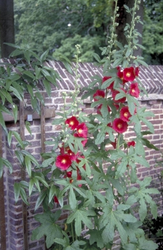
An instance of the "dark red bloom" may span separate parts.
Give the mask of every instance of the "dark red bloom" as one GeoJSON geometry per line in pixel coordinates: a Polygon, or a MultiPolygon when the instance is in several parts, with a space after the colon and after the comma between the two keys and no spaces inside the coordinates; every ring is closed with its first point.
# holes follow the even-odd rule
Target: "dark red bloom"
{"type": "Polygon", "coordinates": [[[76,129],[79,124],[79,122],[75,116],[71,116],[73,117],[67,119],[65,122],[65,124],[69,124],[68,125],[72,130],[76,129]]]}
{"type": "Polygon", "coordinates": [[[79,137],[83,137],[86,138],[88,134],[88,129],[85,123],[84,122],[80,124],[79,124],[77,128],[77,133],[79,137]]]}
{"type": "MultiPolygon", "coordinates": [[[[115,103],[124,103],[126,101],[126,97],[121,98],[117,100],[116,101],[116,97],[120,92],[117,90],[113,90],[112,92],[112,96],[115,103]]],[[[120,89],[125,92],[127,92],[123,89],[120,89]]]]}
{"type": "Polygon", "coordinates": [[[137,98],[139,97],[140,91],[138,87],[138,83],[131,83],[129,91],[129,94],[137,98]]]}
{"type": "Polygon", "coordinates": [[[117,143],[116,138],[114,142],[111,142],[111,146],[112,145],[114,149],[116,149],[117,143]]]}
{"type": "Polygon", "coordinates": [[[126,124],[128,123],[119,118],[116,118],[113,122],[112,127],[116,132],[120,133],[124,133],[127,129],[128,125],[126,124]]]}
{"type": "Polygon", "coordinates": [[[135,72],[134,67],[128,67],[130,68],[125,68],[123,71],[123,79],[128,82],[129,81],[133,81],[135,78],[135,72]]]}
{"type": "Polygon", "coordinates": [[[135,70],[135,76],[137,77],[139,74],[139,67],[136,67],[135,70]]]}
{"type": "Polygon", "coordinates": [[[54,202],[58,204],[59,204],[59,202],[57,196],[54,196],[54,202]]]}
{"type": "Polygon", "coordinates": [[[123,71],[121,71],[120,67],[117,67],[117,71],[118,69],[117,74],[117,76],[123,81],[123,85],[124,84],[128,81],[124,80],[123,75],[123,71]]]}
{"type": "Polygon", "coordinates": [[[72,176],[72,171],[68,171],[67,173],[66,171],[66,177],[71,178],[72,176]]]}
{"type": "Polygon", "coordinates": [[[129,111],[129,108],[126,106],[122,107],[122,109],[120,111],[120,118],[124,121],[129,122],[129,117],[130,119],[131,115],[129,111]]]}
{"type": "MultiPolygon", "coordinates": [[[[81,173],[80,175],[80,171],[81,170],[77,169],[77,180],[81,180],[82,178],[81,173]]],[[[77,185],[80,187],[83,185],[81,184],[77,185]]]]}
{"type": "Polygon", "coordinates": [[[102,90],[97,90],[94,94],[93,96],[94,100],[94,101],[98,101],[100,98],[104,98],[105,96],[105,92],[102,90]]]}
{"type": "Polygon", "coordinates": [[[58,155],[56,159],[56,162],[55,163],[58,168],[62,170],[66,170],[71,166],[72,162],[70,156],[68,154],[64,154],[62,155],[58,155]]]}
{"type": "Polygon", "coordinates": [[[133,146],[134,147],[136,143],[134,142],[136,141],[131,141],[127,143],[128,147],[133,146]]]}
{"type": "MultiPolygon", "coordinates": [[[[102,83],[111,78],[110,76],[104,76],[102,80],[102,83]]],[[[109,89],[113,89],[114,82],[113,82],[106,88],[109,89]]]]}

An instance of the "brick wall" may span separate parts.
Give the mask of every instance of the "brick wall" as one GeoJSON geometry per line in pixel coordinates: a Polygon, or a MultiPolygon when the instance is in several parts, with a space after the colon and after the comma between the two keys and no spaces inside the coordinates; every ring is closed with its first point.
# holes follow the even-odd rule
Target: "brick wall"
{"type": "MultiPolygon", "coordinates": [[[[17,142],[14,139],[10,148],[9,148],[4,137],[4,156],[8,159],[13,163],[13,174],[8,173],[7,169],[5,169],[5,175],[4,182],[5,188],[6,224],[7,246],[7,250],[23,250],[23,235],[22,212],[22,204],[21,199],[15,204],[13,188],[14,181],[21,181],[21,175],[19,165],[16,158],[14,154],[15,148],[17,142]]],[[[150,111],[154,112],[155,116],[149,119],[154,126],[155,133],[146,137],[157,147],[163,151],[163,146],[162,142],[163,138],[163,98],[161,93],[155,95],[150,94],[148,98],[144,98],[140,100],[141,106],[145,106],[150,111]]],[[[29,141],[31,145],[27,148],[33,155],[36,159],[41,161],[40,152],[41,154],[41,125],[39,119],[36,119],[31,122],[32,135],[30,135],[26,129],[25,134],[25,139],[29,141]]],[[[158,175],[161,168],[155,166],[156,160],[161,159],[161,153],[152,149],[146,149],[146,156],[150,166],[148,169],[141,166],[138,169],[138,174],[140,178],[151,175],[153,179],[153,184],[158,183],[158,175]]],[[[30,237],[31,235],[31,231],[37,226],[37,222],[33,218],[34,214],[41,212],[41,209],[34,211],[35,202],[36,198],[32,196],[30,200],[30,205],[28,208],[28,224],[29,246],[30,250],[45,250],[44,239],[37,241],[31,241],[30,237]]],[[[69,92],[72,90],[67,88],[58,90],[54,88],[52,92],[51,99],[45,95],[45,99],[46,107],[51,108],[55,108],[56,111],[61,111],[63,106],[62,91],[69,92]]],[[[56,126],[52,125],[52,122],[55,117],[50,119],[46,119],[45,127],[45,131],[46,139],[47,140],[52,136],[57,136],[61,128],[60,125],[56,126]]],[[[90,106],[90,100],[85,100],[83,108],[85,112],[89,114],[93,111],[90,106]]],[[[19,123],[16,124],[11,123],[7,123],[8,129],[19,131],[19,123]]],[[[133,134],[130,127],[125,135],[127,139],[132,138],[133,134]]],[[[30,101],[26,95],[26,106],[30,105],[30,101]]],[[[66,102],[71,104],[72,99],[68,98],[66,102]]],[[[46,151],[50,150],[50,146],[46,146],[46,151]]],[[[156,197],[158,201],[161,205],[160,197],[156,197]]],[[[143,125],[145,130],[147,128],[143,125]]],[[[161,213],[161,207],[159,212],[161,213]]]]}

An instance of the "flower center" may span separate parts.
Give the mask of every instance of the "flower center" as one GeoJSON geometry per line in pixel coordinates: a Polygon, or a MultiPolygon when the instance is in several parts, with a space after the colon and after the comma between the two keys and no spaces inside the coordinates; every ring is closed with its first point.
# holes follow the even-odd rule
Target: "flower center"
{"type": "Polygon", "coordinates": [[[119,129],[122,128],[122,124],[120,122],[117,126],[119,129]]]}
{"type": "Polygon", "coordinates": [[[82,133],[82,129],[79,129],[78,132],[80,135],[82,133]]]}
{"type": "Polygon", "coordinates": [[[124,117],[128,117],[128,112],[125,112],[124,115],[124,117]]]}
{"type": "Polygon", "coordinates": [[[72,121],[70,121],[70,125],[74,125],[74,122],[72,121]]]}
{"type": "Polygon", "coordinates": [[[127,77],[130,77],[131,75],[130,71],[129,73],[128,71],[126,74],[127,77]]]}
{"type": "Polygon", "coordinates": [[[66,163],[66,159],[62,159],[61,163],[62,162],[64,165],[66,163]]]}
{"type": "Polygon", "coordinates": [[[132,92],[135,93],[135,89],[132,89],[132,92]]]}

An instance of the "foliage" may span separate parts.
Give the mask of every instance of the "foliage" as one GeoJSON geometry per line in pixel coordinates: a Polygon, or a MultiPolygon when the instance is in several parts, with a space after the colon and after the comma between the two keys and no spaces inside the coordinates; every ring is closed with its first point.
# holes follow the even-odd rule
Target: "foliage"
{"type": "MultiPolygon", "coordinates": [[[[81,1],[77,0],[73,1],[63,1],[39,0],[35,1],[29,0],[15,0],[14,6],[15,12],[15,21],[16,43],[22,46],[29,45],[31,49],[35,49],[40,53],[48,49],[55,58],[60,58],[62,53],[66,54],[70,60],[74,60],[75,51],[74,46],[75,41],[81,45],[83,52],[82,56],[80,60],[84,62],[87,61],[94,61],[92,55],[95,51],[101,57],[101,53],[98,48],[101,47],[107,46],[107,40],[103,37],[110,36],[111,20],[113,9],[113,0],[96,1],[90,0],[81,1]],[[89,42],[93,45],[86,49],[89,42]]],[[[143,56],[145,57],[145,61],[149,64],[162,64],[162,50],[163,46],[162,35],[162,11],[163,5],[162,1],[143,0],[144,8],[144,12],[143,51],[143,56]]],[[[143,17],[140,18],[142,22],[143,17]]]]}
{"type": "MultiPolygon", "coordinates": [[[[19,102],[24,100],[24,93],[28,93],[31,99],[31,105],[39,114],[40,110],[40,103],[44,103],[44,100],[40,90],[45,89],[49,96],[51,92],[51,82],[55,86],[57,86],[56,79],[59,79],[58,73],[51,68],[47,67],[45,63],[48,57],[48,51],[44,52],[40,57],[33,51],[28,49],[24,50],[18,46],[13,46],[17,49],[11,55],[12,58],[10,62],[4,60],[0,62],[0,124],[4,130],[6,134],[9,146],[11,144],[12,136],[14,136],[18,143],[23,150],[28,144],[28,142],[22,142],[20,135],[17,132],[13,131],[8,132],[3,116],[3,112],[12,115],[16,124],[18,117],[18,108],[19,102]]],[[[3,170],[3,165],[7,166],[12,173],[12,166],[10,162],[6,159],[1,158],[0,163],[0,176],[2,176],[3,170]]],[[[21,154],[18,149],[17,154],[21,162],[23,155],[30,158],[33,162],[34,161],[29,154],[21,154]]],[[[30,129],[27,122],[26,124],[28,130],[30,129]]]]}
{"type": "Polygon", "coordinates": [[[162,65],[163,63],[163,25],[162,27],[163,19],[163,14],[162,16],[163,10],[163,2],[161,1],[146,0],[144,1],[145,9],[144,25],[143,38],[143,46],[145,47],[144,54],[145,59],[148,64],[153,64],[162,65]]]}
{"type": "Polygon", "coordinates": [[[15,0],[15,13],[16,35],[16,43],[24,47],[27,43],[32,49],[36,49],[39,53],[48,49],[56,58],[60,54],[65,52],[70,60],[74,60],[74,56],[75,52],[74,48],[74,44],[76,40],[83,44],[83,58],[80,60],[87,61],[93,60],[92,54],[90,56],[88,50],[96,51],[105,44],[104,38],[106,34],[108,25],[110,21],[110,15],[111,11],[109,5],[106,9],[106,4],[102,4],[97,0],[100,9],[95,8],[93,3],[78,0],[74,1],[62,1],[58,0],[52,1],[50,0],[24,1],[15,0]],[[98,17],[95,22],[94,20],[94,16],[98,17]],[[88,43],[89,47],[87,48],[88,43]]]}
{"type": "MultiPolygon", "coordinates": [[[[116,0],[111,35],[108,45],[101,49],[105,58],[98,63],[103,64],[103,78],[96,75],[92,77],[92,80],[88,88],[82,89],[84,92],[83,99],[89,97],[92,102],[91,106],[96,111],[89,116],[80,109],[82,103],[78,96],[80,92],[78,84],[78,69],[80,46],[77,45],[76,66],[72,71],[76,73],[75,90],[68,95],[74,101],[68,106],[66,102],[67,97],[66,93],[62,93],[64,104],[63,112],[58,113],[52,124],[56,125],[60,124],[62,128],[58,136],[50,138],[46,143],[52,147],[51,151],[42,154],[43,161],[40,165],[26,149],[26,143],[21,141],[19,135],[15,134],[20,147],[15,151],[21,166],[25,167],[29,178],[29,182],[22,181],[15,183],[14,188],[16,201],[21,197],[28,205],[28,197],[34,194],[38,194],[35,206],[36,211],[41,205],[43,209],[43,214],[37,214],[35,218],[41,225],[33,231],[32,239],[38,239],[45,235],[47,247],[52,250],[67,250],[82,249],[89,250],[112,249],[115,245],[114,239],[117,235],[120,240],[119,246],[120,250],[156,250],[157,244],[147,238],[141,226],[147,215],[148,207],[153,217],[157,219],[157,207],[150,195],[159,193],[157,189],[149,187],[151,182],[150,176],[139,181],[137,174],[137,167],[141,165],[148,168],[149,164],[145,157],[145,147],[159,150],[145,138],[145,135],[153,133],[153,125],[146,119],[154,114],[141,107],[137,98],[145,93],[143,86],[139,79],[139,65],[144,64],[143,58],[133,56],[134,46],[138,46],[136,37],[138,36],[135,26],[135,22],[140,20],[134,17],[140,1],[136,0],[131,10],[126,7],[132,18],[132,23],[127,25],[125,30],[129,45],[124,46],[116,41],[115,30],[117,25],[116,21],[118,6],[116,0]],[[129,126],[135,135],[133,139],[128,141],[124,136],[129,126]],[[143,123],[147,126],[147,130],[143,131],[142,127],[143,123]],[[63,213],[68,216],[61,221],[63,213]],[[57,203],[57,210],[53,207],[57,203]],[[117,45],[119,49],[115,51],[117,45]]],[[[43,77],[44,86],[48,92],[45,79],[55,82],[57,77],[52,79],[47,72],[48,68],[44,65],[41,58],[42,65],[32,65],[34,70],[32,75],[30,71],[32,67],[19,71],[28,78],[35,89],[37,76],[43,77]]],[[[24,53],[28,63],[32,63],[28,54],[24,53]]],[[[8,133],[8,140],[10,143],[13,133],[8,133]]],[[[20,53],[20,48],[15,53],[20,53]]]]}

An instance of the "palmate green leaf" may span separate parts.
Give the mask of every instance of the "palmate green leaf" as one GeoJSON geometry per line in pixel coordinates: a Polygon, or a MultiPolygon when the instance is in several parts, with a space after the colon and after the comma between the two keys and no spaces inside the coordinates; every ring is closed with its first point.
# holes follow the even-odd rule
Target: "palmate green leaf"
{"type": "Polygon", "coordinates": [[[122,159],[122,160],[118,165],[116,173],[116,178],[118,178],[124,174],[125,173],[128,162],[129,161],[125,158],[122,159]]]}
{"type": "Polygon", "coordinates": [[[158,245],[152,241],[150,240],[145,239],[144,237],[140,237],[139,239],[138,237],[139,243],[139,247],[138,245],[139,249],[148,250],[154,250],[158,249],[158,245]]]}
{"type": "Polygon", "coordinates": [[[97,245],[101,250],[104,246],[104,244],[102,236],[102,230],[98,230],[94,229],[93,230],[89,230],[90,237],[89,239],[90,245],[94,244],[96,242],[97,245]]]}
{"type": "Polygon", "coordinates": [[[67,222],[68,224],[72,222],[73,221],[75,221],[75,232],[77,236],[80,236],[82,231],[82,225],[84,224],[87,228],[92,229],[94,228],[93,223],[89,217],[95,216],[95,215],[94,211],[88,210],[84,210],[83,208],[75,210],[73,213],[71,213],[67,219],[67,222]]]}
{"type": "Polygon", "coordinates": [[[146,167],[150,167],[150,166],[146,159],[142,157],[138,156],[135,155],[135,161],[140,164],[145,166],[146,167]]]}
{"type": "Polygon", "coordinates": [[[106,244],[113,241],[115,233],[115,227],[116,223],[115,222],[114,217],[109,215],[109,222],[106,226],[102,233],[102,238],[104,242],[104,244],[106,244]]]}
{"type": "Polygon", "coordinates": [[[95,140],[95,144],[97,145],[101,144],[104,140],[106,136],[104,131],[102,129],[97,135],[96,139],[95,140]]]}
{"type": "Polygon", "coordinates": [[[110,180],[114,188],[116,188],[119,194],[123,196],[125,191],[125,190],[124,186],[119,182],[121,181],[114,179],[112,179],[110,180]]]}
{"type": "Polygon", "coordinates": [[[41,226],[32,231],[32,240],[38,240],[43,236],[45,235],[46,237],[46,242],[47,248],[50,248],[54,242],[54,240],[57,238],[61,238],[62,240],[63,236],[62,233],[62,229],[55,223],[57,219],[58,219],[60,215],[60,211],[55,212],[57,213],[48,212],[38,215],[35,216],[35,219],[41,223],[41,226]]]}

